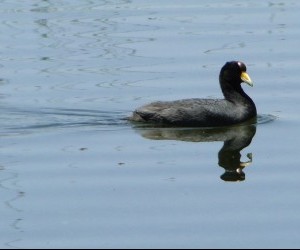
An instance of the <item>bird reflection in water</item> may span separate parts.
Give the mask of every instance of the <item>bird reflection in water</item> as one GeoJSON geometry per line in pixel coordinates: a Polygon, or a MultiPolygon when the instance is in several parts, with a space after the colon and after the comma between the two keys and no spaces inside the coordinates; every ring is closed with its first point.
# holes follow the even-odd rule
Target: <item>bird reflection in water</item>
{"type": "Polygon", "coordinates": [[[247,156],[249,160],[245,162],[241,161],[241,155],[240,151],[249,146],[256,132],[256,126],[252,123],[236,126],[223,128],[205,128],[207,129],[199,128],[192,128],[188,129],[184,128],[173,128],[151,127],[135,126],[134,128],[145,138],[157,140],[174,140],[196,142],[204,142],[223,141],[224,143],[218,154],[218,165],[226,170],[220,177],[224,181],[245,181],[245,173],[242,171],[245,167],[250,165],[252,161],[252,153],[248,153],[247,156]]]}

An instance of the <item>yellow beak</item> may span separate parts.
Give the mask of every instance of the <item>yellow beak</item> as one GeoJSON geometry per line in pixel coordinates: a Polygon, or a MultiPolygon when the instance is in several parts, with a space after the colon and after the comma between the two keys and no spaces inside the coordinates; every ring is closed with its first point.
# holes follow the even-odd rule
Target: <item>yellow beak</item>
{"type": "Polygon", "coordinates": [[[246,83],[252,87],[253,87],[253,83],[250,77],[246,72],[242,72],[240,78],[241,76],[241,80],[246,83]]]}

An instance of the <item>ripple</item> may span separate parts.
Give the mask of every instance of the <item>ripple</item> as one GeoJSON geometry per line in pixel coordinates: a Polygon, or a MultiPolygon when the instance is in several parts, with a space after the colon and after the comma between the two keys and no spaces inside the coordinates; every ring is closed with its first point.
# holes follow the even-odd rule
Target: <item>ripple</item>
{"type": "Polygon", "coordinates": [[[126,114],[122,111],[103,111],[83,109],[45,108],[43,109],[14,109],[13,108],[4,110],[0,117],[1,123],[0,136],[7,136],[27,134],[55,131],[65,129],[74,131],[75,130],[94,130],[113,131],[128,128],[127,123],[123,118],[126,114]]]}
{"type": "Polygon", "coordinates": [[[272,122],[277,119],[278,119],[278,117],[270,114],[259,114],[257,117],[257,122],[255,123],[259,124],[263,124],[267,123],[272,122]]]}

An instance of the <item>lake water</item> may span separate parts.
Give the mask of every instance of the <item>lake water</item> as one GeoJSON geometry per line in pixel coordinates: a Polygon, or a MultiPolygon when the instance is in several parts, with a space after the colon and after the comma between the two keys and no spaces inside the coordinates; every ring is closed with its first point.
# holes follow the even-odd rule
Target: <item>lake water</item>
{"type": "Polygon", "coordinates": [[[300,173],[299,134],[300,88],[298,76],[300,61],[299,41],[300,37],[300,1],[245,1],[175,0],[156,1],[136,0],[112,1],[74,0],[15,1],[1,0],[0,19],[0,149],[0,248],[300,248],[300,173]],[[222,98],[218,82],[219,70],[228,60],[242,60],[247,66],[248,72],[254,82],[254,88],[243,85],[245,90],[255,101],[259,115],[258,124],[221,129],[152,128],[131,124],[122,119],[130,114],[135,108],[152,101],[199,97],[222,98]]]}

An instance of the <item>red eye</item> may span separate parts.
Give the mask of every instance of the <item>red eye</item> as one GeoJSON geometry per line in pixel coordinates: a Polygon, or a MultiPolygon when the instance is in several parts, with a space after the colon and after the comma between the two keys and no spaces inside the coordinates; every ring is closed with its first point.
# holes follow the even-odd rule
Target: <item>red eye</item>
{"type": "Polygon", "coordinates": [[[246,71],[246,67],[244,63],[239,61],[237,63],[239,67],[241,70],[242,71],[246,71]]]}

